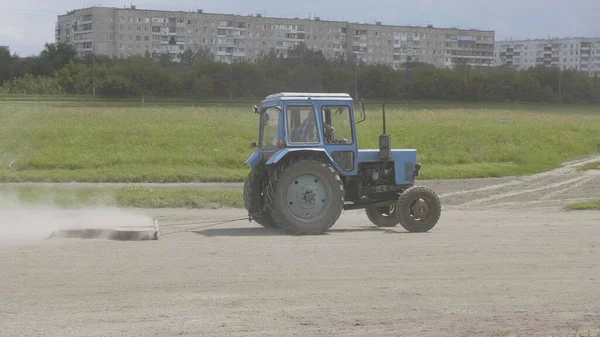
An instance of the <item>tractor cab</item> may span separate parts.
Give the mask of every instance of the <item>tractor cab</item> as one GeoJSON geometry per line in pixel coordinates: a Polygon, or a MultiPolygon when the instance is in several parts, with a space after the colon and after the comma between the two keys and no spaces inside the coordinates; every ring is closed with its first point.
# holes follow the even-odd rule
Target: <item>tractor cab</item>
{"type": "Polygon", "coordinates": [[[268,164],[274,163],[289,152],[310,151],[318,151],[334,159],[334,164],[339,171],[351,174],[356,172],[357,157],[355,154],[358,149],[355,124],[364,120],[364,108],[361,109],[361,120],[356,121],[354,102],[350,95],[346,94],[316,93],[279,93],[268,96],[259,106],[255,106],[254,111],[260,115],[258,142],[251,145],[257,148],[256,156],[250,158],[247,162],[253,166],[262,159],[266,160],[268,164]]]}

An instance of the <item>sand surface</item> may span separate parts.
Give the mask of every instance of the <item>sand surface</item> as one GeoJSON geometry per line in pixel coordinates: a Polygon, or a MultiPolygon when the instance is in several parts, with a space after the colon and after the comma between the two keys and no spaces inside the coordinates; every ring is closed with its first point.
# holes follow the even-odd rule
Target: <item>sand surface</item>
{"type": "MultiPolygon", "coordinates": [[[[175,209],[137,210],[145,215],[129,215],[129,220],[158,218],[162,236],[156,241],[123,241],[67,239],[0,242],[0,336],[393,336],[567,336],[575,332],[600,334],[600,211],[563,211],[563,206],[572,201],[600,198],[600,175],[597,171],[579,172],[574,168],[582,163],[572,163],[556,171],[540,175],[518,178],[423,181],[441,195],[444,206],[441,220],[429,234],[410,234],[401,228],[379,229],[371,225],[363,211],[347,211],[325,236],[291,236],[244,221],[213,225],[209,221],[245,217],[244,210],[185,210],[175,209]],[[181,223],[204,222],[186,226],[181,223]]],[[[48,231],[57,220],[36,217],[30,228],[48,231]]],[[[122,226],[123,220],[116,211],[90,215],[122,226]]],[[[223,187],[235,188],[235,183],[223,187]]]]}

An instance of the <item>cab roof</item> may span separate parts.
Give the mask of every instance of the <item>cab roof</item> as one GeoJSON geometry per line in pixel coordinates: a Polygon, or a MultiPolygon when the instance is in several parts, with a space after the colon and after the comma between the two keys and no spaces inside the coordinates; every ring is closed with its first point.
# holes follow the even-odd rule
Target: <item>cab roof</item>
{"type": "Polygon", "coordinates": [[[300,99],[347,99],[352,100],[352,98],[349,94],[345,93],[313,93],[291,92],[283,92],[279,93],[268,95],[265,100],[279,99],[283,100],[300,99]]]}

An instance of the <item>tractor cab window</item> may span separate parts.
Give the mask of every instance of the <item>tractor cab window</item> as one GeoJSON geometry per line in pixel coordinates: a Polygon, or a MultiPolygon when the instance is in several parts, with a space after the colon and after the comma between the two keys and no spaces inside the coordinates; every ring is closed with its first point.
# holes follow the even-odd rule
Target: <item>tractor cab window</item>
{"type": "Polygon", "coordinates": [[[276,107],[271,107],[265,109],[261,115],[261,122],[262,124],[261,129],[262,131],[260,148],[264,149],[275,149],[277,145],[279,138],[279,134],[278,130],[279,124],[279,111],[276,107]]]}
{"type": "Polygon", "coordinates": [[[288,106],[286,110],[287,112],[288,135],[290,143],[319,143],[320,141],[317,129],[317,123],[316,112],[312,106],[288,106]]]}
{"type": "Polygon", "coordinates": [[[324,131],[325,141],[326,144],[353,144],[352,125],[350,115],[350,110],[349,106],[322,106],[322,114],[324,131]]]}

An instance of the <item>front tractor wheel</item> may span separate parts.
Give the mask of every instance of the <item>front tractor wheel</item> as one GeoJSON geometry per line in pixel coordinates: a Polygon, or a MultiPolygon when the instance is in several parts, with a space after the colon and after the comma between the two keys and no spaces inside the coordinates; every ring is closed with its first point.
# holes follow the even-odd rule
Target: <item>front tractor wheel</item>
{"type": "Polygon", "coordinates": [[[404,228],[410,232],[416,232],[420,233],[430,231],[437,223],[441,214],[441,204],[438,196],[429,188],[421,186],[417,186],[409,188],[402,193],[396,203],[396,211],[399,223],[404,228]]]}
{"type": "Polygon", "coordinates": [[[266,191],[267,206],[270,214],[279,226],[295,234],[305,234],[314,235],[323,233],[333,226],[340,216],[344,206],[344,191],[343,184],[339,175],[331,165],[310,159],[296,159],[279,166],[272,175],[266,191]]]}
{"type": "Polygon", "coordinates": [[[392,204],[388,206],[368,206],[365,208],[366,214],[368,218],[372,223],[378,227],[393,227],[397,226],[399,222],[398,217],[396,213],[396,204],[392,204]]]}
{"type": "Polygon", "coordinates": [[[264,208],[264,187],[265,183],[263,180],[266,176],[260,174],[254,169],[252,169],[245,180],[243,192],[243,197],[245,206],[250,216],[250,218],[265,228],[278,228],[274,221],[264,208]]]}

